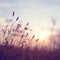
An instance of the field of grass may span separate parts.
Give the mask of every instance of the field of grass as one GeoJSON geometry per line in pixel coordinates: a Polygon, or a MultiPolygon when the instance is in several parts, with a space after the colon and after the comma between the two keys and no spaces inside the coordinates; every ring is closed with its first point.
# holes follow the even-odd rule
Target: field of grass
{"type": "MultiPolygon", "coordinates": [[[[31,49],[32,40],[35,40],[36,45],[39,39],[35,39],[35,34],[33,34],[30,38],[29,35],[31,33],[28,33],[32,31],[29,27],[29,22],[23,27],[21,23],[19,22],[20,23],[16,23],[19,19],[19,18],[18,16],[15,20],[12,18],[13,19],[9,19],[5,21],[7,24],[7,25],[3,27],[5,28],[0,27],[0,60],[60,60],[60,50],[58,49],[59,50],[55,49],[54,50],[50,51],[52,50],[47,50],[43,48],[43,45],[42,48],[39,50],[37,47],[37,46],[33,49],[31,49]],[[11,26],[10,24],[11,22],[11,26]]],[[[57,44],[59,47],[60,43],[58,45],[53,38],[51,41],[53,40],[54,45],[57,44]]],[[[15,12],[13,12],[12,17],[14,17],[15,13],[14,15],[15,12]]],[[[58,39],[59,41],[60,39],[60,38],[58,39]]]]}
{"type": "Polygon", "coordinates": [[[54,51],[50,52],[52,51],[48,51],[41,49],[43,50],[33,49],[35,50],[31,50],[28,48],[24,48],[26,49],[19,48],[12,46],[4,46],[0,45],[0,60],[60,60],[60,51],[54,51]]]}

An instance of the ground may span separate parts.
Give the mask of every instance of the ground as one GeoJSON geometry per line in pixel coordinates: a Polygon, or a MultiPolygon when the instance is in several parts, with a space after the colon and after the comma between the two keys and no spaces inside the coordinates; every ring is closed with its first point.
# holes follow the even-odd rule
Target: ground
{"type": "Polygon", "coordinates": [[[38,51],[37,49],[31,50],[28,48],[24,49],[12,46],[6,46],[0,45],[0,60],[60,60],[60,51],[54,51],[50,52],[52,51],[40,50],[38,51]]]}

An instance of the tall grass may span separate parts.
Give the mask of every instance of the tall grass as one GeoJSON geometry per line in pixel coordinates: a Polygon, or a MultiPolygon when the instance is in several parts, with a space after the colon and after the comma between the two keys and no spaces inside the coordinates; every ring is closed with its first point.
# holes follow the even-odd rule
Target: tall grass
{"type": "MultiPolygon", "coordinates": [[[[52,49],[54,49],[56,43],[55,38],[54,36],[50,36],[49,38],[50,42],[50,50],[49,47],[46,51],[47,46],[38,47],[38,45],[39,39],[37,38],[36,40],[35,35],[34,33],[31,38],[30,36],[29,38],[30,34],[29,36],[30,33],[28,32],[32,32],[32,29],[29,28],[29,23],[28,21],[24,27],[21,23],[17,23],[16,25],[16,21],[17,22],[20,20],[18,16],[15,20],[13,19],[15,15],[15,14],[14,10],[12,14],[12,19],[9,19],[5,21],[7,24],[4,28],[1,28],[0,40],[3,41],[1,42],[0,43],[1,44],[2,43],[3,44],[1,45],[0,46],[0,60],[60,60],[60,50],[49,51],[51,50],[51,47],[53,44],[53,48],[52,49]],[[36,45],[34,49],[33,50],[31,46],[33,39],[35,44],[36,42],[36,45]],[[40,50],[37,48],[42,48],[40,50]]],[[[59,44],[56,45],[58,45],[57,47],[57,49],[59,45],[60,47],[60,41],[59,44]]],[[[60,35],[59,36],[60,38],[60,35]]],[[[45,41],[44,42],[45,44],[45,41]]]]}
{"type": "MultiPolygon", "coordinates": [[[[23,48],[24,45],[26,46],[27,45],[27,41],[31,41],[34,38],[35,35],[31,39],[30,38],[27,38],[29,36],[29,32],[28,31],[33,31],[29,28],[29,22],[27,22],[25,26],[24,26],[19,22],[18,24],[17,22],[20,20],[18,16],[16,19],[13,19],[15,15],[15,12],[13,11],[13,13],[12,13],[12,19],[7,19],[7,20],[5,20],[5,23],[8,24],[4,27],[4,29],[2,28],[2,32],[3,32],[3,34],[1,33],[3,38],[3,42],[2,42],[3,45],[8,46],[8,45],[14,45],[14,46],[17,45],[18,47],[22,47],[23,48]],[[22,27],[24,27],[22,28],[22,27]],[[10,24],[11,23],[11,24],[10,24]],[[10,24],[10,25],[9,24],[10,24]],[[25,44],[26,44],[26,45],[25,44]]],[[[31,43],[29,42],[29,43],[31,43]]],[[[2,40],[2,39],[1,39],[2,40]]]]}
{"type": "MultiPolygon", "coordinates": [[[[1,36],[0,39],[2,42],[1,43],[6,46],[8,46],[8,45],[13,45],[18,47],[24,48],[24,47],[30,47],[32,43],[33,40],[35,40],[35,42],[34,43],[36,43],[36,48],[38,43],[39,39],[36,38],[36,39],[35,39],[35,34],[34,33],[32,37],[29,37],[30,33],[29,32],[32,32],[32,29],[29,28],[29,22],[27,22],[25,26],[23,26],[23,24],[21,24],[20,22],[18,22],[20,20],[19,17],[16,17],[16,19],[13,19],[15,15],[15,12],[13,11],[13,13],[12,13],[12,19],[6,19],[5,22],[7,25],[4,28],[1,28],[1,31],[2,33],[1,33],[1,36]],[[18,23],[17,23],[18,22],[18,23]],[[29,32],[28,31],[29,31],[29,32]],[[2,38],[1,38],[2,37],[2,38]]],[[[50,48],[47,48],[51,50],[51,48],[54,49],[56,45],[55,37],[52,36],[52,37],[49,37],[49,40],[50,40],[50,48]],[[52,46],[54,47],[52,48],[52,46]]],[[[54,26],[52,28],[54,28],[55,25],[56,23],[55,20],[52,19],[52,25],[54,26]]],[[[42,48],[46,48],[46,46],[44,47],[42,46],[42,48]]],[[[41,48],[41,47],[38,47],[41,48]]],[[[44,42],[45,43],[45,42],[44,42]]],[[[49,45],[49,44],[48,44],[49,45]]],[[[57,44],[58,45],[58,44],[57,44]]],[[[58,48],[58,47],[57,48],[58,48]]]]}

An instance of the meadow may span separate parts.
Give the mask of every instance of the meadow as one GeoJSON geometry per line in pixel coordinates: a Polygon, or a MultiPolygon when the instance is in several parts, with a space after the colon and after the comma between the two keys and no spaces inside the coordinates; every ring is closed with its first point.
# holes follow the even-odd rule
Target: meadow
{"type": "Polygon", "coordinates": [[[38,49],[37,45],[35,45],[34,49],[31,49],[34,47],[31,47],[33,39],[35,42],[35,44],[38,44],[36,43],[40,40],[36,38],[35,40],[35,34],[33,34],[30,38],[29,36],[31,35],[29,35],[32,31],[33,30],[29,28],[29,22],[25,23],[27,24],[23,26],[23,24],[19,23],[21,22],[17,23],[19,19],[19,17],[18,17],[15,19],[13,19],[14,15],[15,17],[15,13],[13,10],[12,17],[12,19],[9,19],[5,20],[6,24],[6,26],[2,27],[0,27],[0,60],[60,60],[60,42],[59,44],[60,37],[59,39],[60,35],[58,35],[50,37],[50,42],[51,40],[50,44],[51,42],[50,47],[48,47],[44,46],[44,48],[42,45],[41,49],[38,49]],[[56,40],[51,38],[55,37],[53,38],[58,37],[56,40]],[[52,43],[53,45],[52,50],[51,47],[52,43]],[[58,43],[55,42],[58,41],[58,43]],[[53,44],[52,42],[53,39],[53,44]]]}

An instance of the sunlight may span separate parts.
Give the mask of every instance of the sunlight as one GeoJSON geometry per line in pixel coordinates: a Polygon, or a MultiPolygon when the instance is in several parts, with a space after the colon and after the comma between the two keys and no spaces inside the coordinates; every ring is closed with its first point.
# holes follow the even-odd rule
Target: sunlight
{"type": "Polygon", "coordinates": [[[41,32],[37,32],[35,33],[36,37],[37,38],[38,38],[40,42],[47,41],[45,40],[49,37],[50,33],[49,31],[39,31],[41,32]]]}

